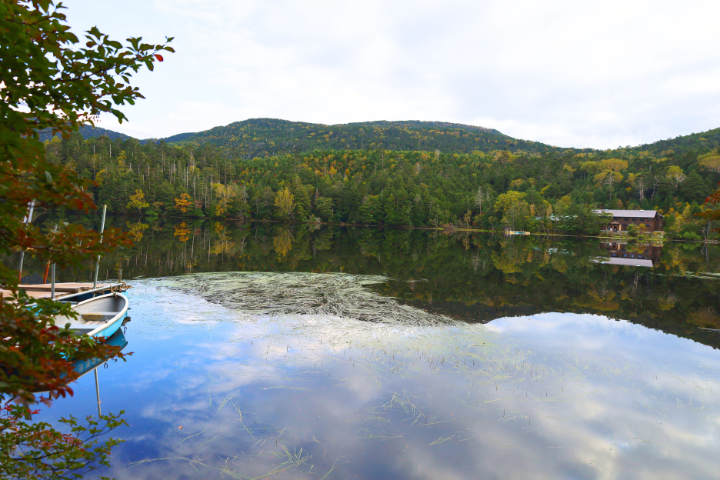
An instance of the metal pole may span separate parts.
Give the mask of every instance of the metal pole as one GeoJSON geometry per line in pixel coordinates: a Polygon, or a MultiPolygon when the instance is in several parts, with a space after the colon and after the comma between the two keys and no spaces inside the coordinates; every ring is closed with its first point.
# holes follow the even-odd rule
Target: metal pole
{"type": "MultiPolygon", "coordinates": [[[[55,279],[56,269],[56,264],[52,262],[52,266],[51,270],[52,274],[51,281],[51,300],[55,300],[55,285],[56,277],[55,279]]],[[[58,226],[56,224],[54,231],[57,232],[57,228],[58,226]]]]}
{"type": "MultiPolygon", "coordinates": [[[[24,218],[22,223],[26,225],[31,223],[34,209],[34,199],[29,203],[28,210],[28,214],[24,218]]],[[[18,283],[21,282],[25,251],[23,250],[21,253],[21,257],[19,265],[18,274],[18,283]]]]}
{"type": "MultiPolygon", "coordinates": [[[[100,233],[101,237],[100,240],[102,244],[104,228],[106,216],[106,211],[107,207],[105,204],[103,207],[103,211],[101,225],[100,233]]],[[[97,282],[99,271],[100,255],[97,256],[96,266],[93,285],[93,289],[97,288],[97,282]]]]}
{"type": "Polygon", "coordinates": [[[56,265],[54,262],[51,267],[51,300],[55,300],[55,281],[56,265]]]}
{"type": "Polygon", "coordinates": [[[96,393],[98,409],[98,418],[100,418],[101,414],[101,403],[99,391],[99,383],[98,372],[98,368],[96,368],[94,372],[95,376],[96,393]]]}
{"type": "Polygon", "coordinates": [[[29,204],[29,210],[27,215],[24,219],[22,223],[27,224],[31,223],[34,209],[34,200],[32,200],[29,204]]]}

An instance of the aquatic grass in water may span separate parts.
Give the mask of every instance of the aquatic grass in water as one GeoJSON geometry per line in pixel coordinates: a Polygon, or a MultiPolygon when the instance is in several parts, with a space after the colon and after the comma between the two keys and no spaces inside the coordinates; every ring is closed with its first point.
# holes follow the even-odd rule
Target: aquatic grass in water
{"type": "Polygon", "coordinates": [[[434,325],[452,322],[449,318],[401,304],[394,299],[380,296],[366,287],[386,283],[389,279],[383,276],[366,276],[337,273],[327,274],[304,273],[244,272],[226,273],[203,273],[157,280],[155,284],[195,294],[210,302],[221,305],[236,312],[259,315],[317,315],[334,316],[372,322],[392,323],[402,325],[434,325]]]}

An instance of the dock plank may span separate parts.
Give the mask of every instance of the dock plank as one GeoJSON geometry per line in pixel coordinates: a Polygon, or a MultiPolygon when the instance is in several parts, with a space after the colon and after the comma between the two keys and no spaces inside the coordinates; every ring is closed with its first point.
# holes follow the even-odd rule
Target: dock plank
{"type": "MultiPolygon", "coordinates": [[[[93,288],[91,283],[55,283],[55,292],[64,292],[75,293],[93,288]]],[[[28,291],[51,291],[53,285],[49,284],[21,284],[18,288],[28,291]]],[[[97,288],[105,288],[109,286],[109,284],[98,284],[97,288]]]]}
{"type": "MultiPolygon", "coordinates": [[[[66,296],[94,289],[92,283],[72,282],[56,283],[55,288],[56,299],[61,299],[66,296]]],[[[52,291],[52,284],[22,284],[18,286],[30,297],[36,299],[49,299],[52,291]]],[[[116,283],[103,283],[97,285],[96,289],[99,290],[109,289],[109,288],[121,285],[116,283]]],[[[0,289],[0,298],[9,298],[11,295],[11,291],[6,289],[0,289]]]]}

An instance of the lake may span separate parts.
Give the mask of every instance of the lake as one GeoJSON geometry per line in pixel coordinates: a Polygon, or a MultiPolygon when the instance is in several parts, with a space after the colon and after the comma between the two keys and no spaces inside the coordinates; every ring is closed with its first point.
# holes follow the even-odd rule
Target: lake
{"type": "MultiPolygon", "coordinates": [[[[121,277],[130,283],[131,320],[125,327],[127,362],[109,362],[97,370],[102,412],[125,412],[128,425],[111,433],[126,442],[113,449],[112,468],[97,473],[120,479],[191,478],[363,479],[570,478],[717,478],[720,467],[720,316],[719,311],[720,249],[697,244],[627,245],[562,237],[521,237],[428,231],[198,222],[141,223],[113,220],[132,231],[137,245],[102,259],[100,279],[121,277]]],[[[97,415],[95,376],[79,378],[72,398],[58,400],[36,417],[51,422],[62,416],[97,415]]],[[[90,263],[81,269],[60,272],[58,281],[90,280],[93,268],[90,263]]],[[[45,266],[26,258],[27,280],[37,279],[45,266]]]]}

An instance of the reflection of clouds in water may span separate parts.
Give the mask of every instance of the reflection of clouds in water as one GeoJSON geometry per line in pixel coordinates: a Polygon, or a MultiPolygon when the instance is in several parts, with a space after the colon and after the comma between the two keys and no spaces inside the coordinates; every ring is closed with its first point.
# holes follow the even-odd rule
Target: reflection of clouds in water
{"type": "MultiPolygon", "coordinates": [[[[162,402],[151,396],[142,410],[142,417],[162,424],[152,439],[157,454],[142,453],[141,458],[184,458],[253,475],[269,472],[283,461],[269,452],[283,453],[274,443],[279,435],[289,450],[304,448],[316,470],[303,466],[275,478],[321,478],[337,459],[347,457],[330,478],[378,478],[392,471],[395,478],[644,478],[714,478],[718,441],[717,356],[708,348],[638,326],[594,316],[551,314],[499,321],[488,327],[451,322],[365,322],[333,315],[236,311],[228,305],[218,306],[175,289],[158,289],[150,282],[139,290],[148,305],[162,292],[164,305],[171,305],[157,325],[194,318],[191,330],[208,321],[218,336],[178,335],[187,367],[162,402]],[[664,373],[656,380],[649,368],[662,365],[664,373]]],[[[197,476],[188,460],[145,463],[115,476],[119,478],[145,478],[197,476]]],[[[151,390],[157,376],[141,379],[142,387],[151,390]]],[[[204,475],[219,477],[221,472],[198,466],[204,475]]],[[[160,361],[165,376],[178,375],[160,361]]]]}
{"type": "Polygon", "coordinates": [[[500,331],[510,335],[522,344],[528,344],[541,337],[543,349],[557,353],[571,354],[587,363],[594,363],[601,376],[613,372],[627,378],[636,378],[653,391],[673,390],[689,396],[711,394],[720,388],[720,357],[711,348],[695,342],[651,329],[638,326],[623,320],[614,320],[595,315],[551,314],[534,315],[529,322],[526,318],[502,318],[491,323],[500,331]]]}
{"type": "Polygon", "coordinates": [[[545,314],[526,319],[503,319],[496,321],[499,330],[511,335],[520,345],[535,344],[538,349],[558,355],[575,356],[593,370],[586,373],[594,392],[586,400],[564,404],[563,419],[557,419],[550,404],[537,403],[533,411],[538,417],[538,431],[548,444],[560,441],[566,452],[576,452],[572,457],[577,461],[595,465],[603,474],[599,478],[620,478],[633,476],[653,478],[676,478],[693,471],[692,478],[711,478],[716,461],[711,452],[718,444],[718,427],[702,418],[709,412],[718,412],[718,376],[720,360],[712,349],[692,342],[625,322],[589,315],[545,314]],[[713,364],[712,370],[699,368],[698,357],[713,364]]]}

